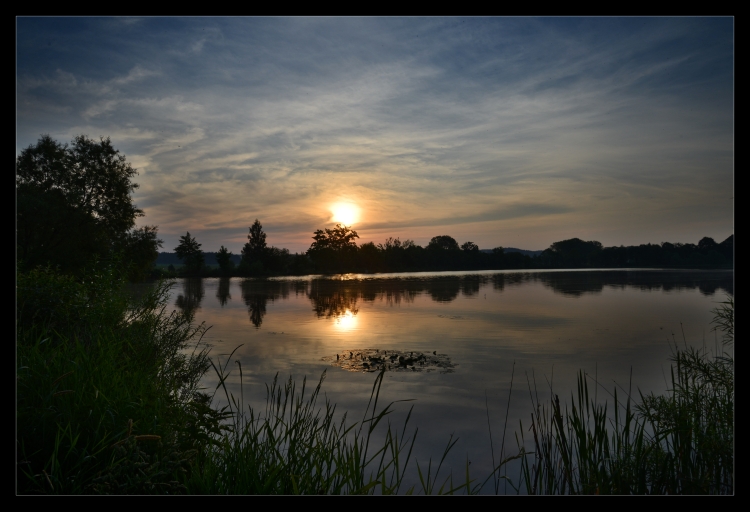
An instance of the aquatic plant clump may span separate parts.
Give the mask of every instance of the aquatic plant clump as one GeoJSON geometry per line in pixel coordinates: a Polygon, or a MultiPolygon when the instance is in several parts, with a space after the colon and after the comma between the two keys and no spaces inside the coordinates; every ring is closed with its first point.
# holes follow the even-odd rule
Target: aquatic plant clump
{"type": "Polygon", "coordinates": [[[332,356],[327,356],[321,359],[332,365],[351,372],[377,372],[381,371],[410,372],[428,372],[451,373],[457,365],[445,354],[429,353],[410,351],[382,350],[370,348],[368,349],[346,350],[332,356]]]}

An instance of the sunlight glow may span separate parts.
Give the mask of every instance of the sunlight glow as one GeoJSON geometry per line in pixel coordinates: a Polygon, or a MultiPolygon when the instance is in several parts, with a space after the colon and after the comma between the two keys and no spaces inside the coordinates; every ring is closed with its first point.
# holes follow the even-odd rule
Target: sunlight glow
{"type": "Polygon", "coordinates": [[[350,226],[359,220],[359,209],[356,205],[349,203],[338,203],[331,206],[332,218],[332,222],[340,223],[346,226],[350,226]]]}
{"type": "Polygon", "coordinates": [[[335,319],[335,325],[339,330],[344,331],[349,331],[355,328],[357,324],[357,319],[356,315],[351,312],[348,308],[345,313],[335,319]]]}

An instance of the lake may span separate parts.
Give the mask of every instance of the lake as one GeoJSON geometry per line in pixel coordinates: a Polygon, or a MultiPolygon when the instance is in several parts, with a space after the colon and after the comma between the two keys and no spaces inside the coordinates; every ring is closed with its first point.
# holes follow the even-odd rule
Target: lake
{"type": "MultiPolygon", "coordinates": [[[[439,459],[451,434],[458,439],[440,473],[461,478],[468,458],[473,477],[485,479],[492,467],[488,421],[489,413],[496,459],[499,455],[507,412],[506,454],[518,452],[515,435],[521,420],[528,429],[531,408],[530,389],[548,401],[551,386],[562,402],[570,399],[580,369],[598,380],[597,400],[604,401],[614,389],[662,393],[669,378],[669,358],[674,344],[716,347],[711,310],[733,293],[733,271],[635,270],[591,270],[455,272],[318,276],[266,279],[181,279],[172,288],[171,304],[194,312],[196,321],[212,326],[204,338],[211,347],[212,356],[224,362],[232,351],[230,389],[239,397],[240,377],[235,359],[242,364],[245,402],[263,409],[267,384],[278,374],[280,380],[308,378],[308,385],[315,385],[325,370],[324,393],[351,422],[360,420],[371,393],[377,370],[386,367],[380,402],[410,399],[414,401],[397,404],[390,421],[399,428],[413,405],[409,429],[419,428],[412,462],[424,466],[428,458],[439,459]]],[[[211,391],[217,385],[216,375],[208,374],[204,383],[211,391]]],[[[494,492],[490,482],[483,492],[494,492]]],[[[511,465],[508,476],[516,478],[511,465]]]]}

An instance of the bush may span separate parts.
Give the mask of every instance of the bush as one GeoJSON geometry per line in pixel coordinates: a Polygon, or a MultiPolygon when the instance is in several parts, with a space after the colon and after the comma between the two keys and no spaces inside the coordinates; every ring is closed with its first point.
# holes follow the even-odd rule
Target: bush
{"type": "Polygon", "coordinates": [[[78,280],[46,268],[18,275],[17,339],[17,489],[19,493],[133,493],[180,492],[184,490],[179,481],[200,443],[193,431],[214,428],[218,421],[213,413],[192,405],[202,400],[197,383],[209,366],[206,349],[195,348],[191,354],[185,352],[192,342],[199,342],[205,326],[192,326],[191,318],[175,312],[165,313],[169,283],[162,283],[136,301],[126,296],[118,269],[105,267],[87,272],[78,280]]]}

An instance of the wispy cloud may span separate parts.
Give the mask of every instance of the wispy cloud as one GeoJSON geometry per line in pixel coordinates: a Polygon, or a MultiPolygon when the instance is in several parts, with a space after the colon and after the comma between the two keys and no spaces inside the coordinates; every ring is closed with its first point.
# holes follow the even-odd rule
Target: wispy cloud
{"type": "Polygon", "coordinates": [[[169,246],[186,230],[201,234],[208,246],[226,245],[238,252],[248,226],[257,217],[294,251],[307,248],[311,231],[330,221],[329,204],[344,199],[357,202],[362,210],[360,236],[380,236],[389,230],[416,239],[429,239],[434,229],[456,230],[455,237],[470,236],[481,246],[512,245],[541,249],[577,230],[608,244],[652,242],[668,239],[691,241],[705,235],[721,238],[733,230],[733,64],[733,20],[729,18],[244,18],[51,18],[18,18],[17,150],[47,133],[67,141],[78,133],[108,136],[140,170],[136,201],[146,212],[145,222],[158,225],[169,246]]]}

